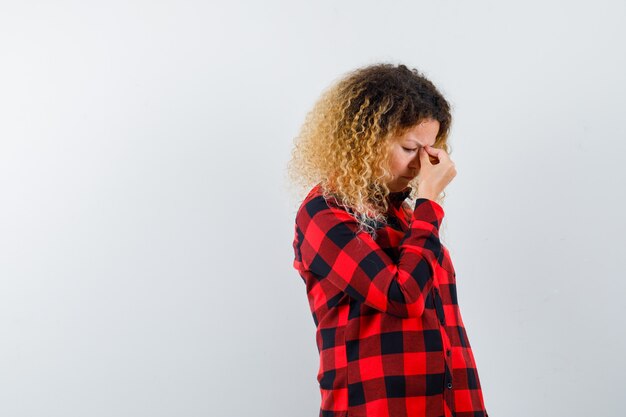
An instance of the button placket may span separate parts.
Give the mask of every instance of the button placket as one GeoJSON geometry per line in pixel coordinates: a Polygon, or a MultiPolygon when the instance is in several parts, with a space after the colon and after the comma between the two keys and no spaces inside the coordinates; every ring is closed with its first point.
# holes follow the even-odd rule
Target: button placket
{"type": "Polygon", "coordinates": [[[445,402],[453,402],[453,397],[451,397],[452,393],[449,391],[453,388],[452,381],[452,371],[453,367],[451,358],[452,354],[445,327],[446,323],[442,300],[439,289],[436,285],[433,289],[432,296],[438,318],[441,325],[441,330],[443,343],[444,365],[445,372],[444,373],[444,397],[446,398],[445,402]]]}

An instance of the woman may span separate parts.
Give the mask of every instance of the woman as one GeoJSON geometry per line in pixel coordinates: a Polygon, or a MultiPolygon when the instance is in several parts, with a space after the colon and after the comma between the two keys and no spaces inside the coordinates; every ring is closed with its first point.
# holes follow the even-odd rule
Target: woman
{"type": "Polygon", "coordinates": [[[450,106],[434,85],[420,73],[403,65],[377,64],[352,71],[326,90],[307,117],[297,138],[289,168],[294,182],[299,182],[309,190],[296,214],[293,264],[303,279],[316,328],[316,340],[320,358],[318,378],[321,395],[320,417],[439,417],[487,417],[475,361],[457,303],[455,271],[447,249],[439,239],[444,212],[440,195],[457,173],[449,156],[447,140],[451,123],[450,106]]]}

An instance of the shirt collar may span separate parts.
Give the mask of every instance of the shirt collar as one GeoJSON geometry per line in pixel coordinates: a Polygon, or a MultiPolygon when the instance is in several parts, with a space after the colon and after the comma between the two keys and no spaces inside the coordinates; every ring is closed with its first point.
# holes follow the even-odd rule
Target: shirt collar
{"type": "Polygon", "coordinates": [[[397,206],[401,205],[404,200],[409,196],[412,190],[412,188],[407,186],[404,190],[395,192],[390,192],[388,196],[388,200],[396,206],[397,206]]]}
{"type": "MultiPolygon", "coordinates": [[[[388,201],[392,203],[396,207],[400,206],[406,199],[410,194],[412,189],[409,185],[403,190],[395,192],[390,192],[387,197],[388,201]]],[[[319,183],[314,187],[314,191],[321,190],[321,183],[319,183]]]]}

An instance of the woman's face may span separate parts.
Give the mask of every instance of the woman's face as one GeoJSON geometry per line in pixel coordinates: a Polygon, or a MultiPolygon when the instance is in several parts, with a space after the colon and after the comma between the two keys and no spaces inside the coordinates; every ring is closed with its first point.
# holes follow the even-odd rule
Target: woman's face
{"type": "Polygon", "coordinates": [[[424,120],[408,130],[401,136],[394,137],[390,138],[391,141],[390,168],[393,178],[387,185],[392,192],[404,190],[410,181],[418,175],[420,167],[418,148],[428,145],[433,147],[439,130],[440,125],[437,120],[429,118],[424,120]]]}

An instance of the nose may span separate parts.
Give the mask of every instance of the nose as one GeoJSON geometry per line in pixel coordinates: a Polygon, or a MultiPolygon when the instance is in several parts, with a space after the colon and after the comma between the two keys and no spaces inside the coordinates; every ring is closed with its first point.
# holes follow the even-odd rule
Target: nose
{"type": "Polygon", "coordinates": [[[409,162],[408,166],[412,169],[419,170],[420,164],[419,153],[418,151],[414,158],[412,158],[409,162]]]}

